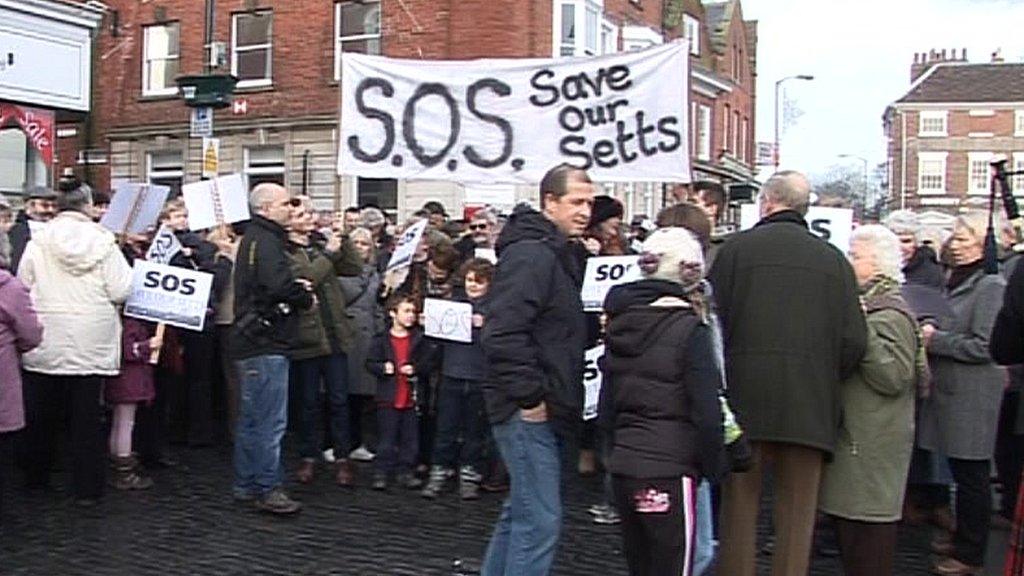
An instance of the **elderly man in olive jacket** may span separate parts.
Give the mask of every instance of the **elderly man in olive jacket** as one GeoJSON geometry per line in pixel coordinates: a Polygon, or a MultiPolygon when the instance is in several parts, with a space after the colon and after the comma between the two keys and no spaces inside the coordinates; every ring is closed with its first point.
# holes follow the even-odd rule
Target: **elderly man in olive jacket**
{"type": "Polygon", "coordinates": [[[807,573],[821,471],[836,442],[840,409],[840,383],[854,372],[866,349],[866,326],[854,273],[843,254],[809,232],[804,217],[808,208],[810,187],[804,175],[785,170],[768,179],[759,196],[761,220],[755,227],[736,236],[723,247],[710,272],[723,328],[730,401],[752,442],[754,465],[750,472],[733,475],[724,486],[720,573],[735,576],[754,576],[757,513],[765,464],[773,467],[776,539],[772,573],[777,576],[807,573]]]}

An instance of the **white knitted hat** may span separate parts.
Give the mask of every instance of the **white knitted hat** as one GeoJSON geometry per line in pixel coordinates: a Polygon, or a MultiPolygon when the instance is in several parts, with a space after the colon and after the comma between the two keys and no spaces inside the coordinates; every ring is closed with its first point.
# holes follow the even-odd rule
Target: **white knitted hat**
{"type": "Polygon", "coordinates": [[[688,288],[698,284],[703,277],[704,267],[703,253],[700,244],[690,232],[681,227],[670,227],[657,229],[643,242],[639,264],[641,271],[645,278],[659,279],[679,283],[688,288]]]}

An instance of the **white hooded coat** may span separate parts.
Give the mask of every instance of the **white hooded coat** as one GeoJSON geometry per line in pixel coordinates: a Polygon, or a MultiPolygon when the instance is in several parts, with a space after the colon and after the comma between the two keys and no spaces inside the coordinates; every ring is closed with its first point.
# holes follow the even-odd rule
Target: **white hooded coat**
{"type": "Polygon", "coordinates": [[[33,234],[18,268],[18,276],[28,288],[40,321],[45,328],[41,345],[22,357],[25,370],[54,375],[117,375],[120,368],[121,326],[117,305],[124,302],[130,292],[132,271],[118,247],[113,234],[80,213],[67,211],[59,213],[39,234],[33,234]]]}

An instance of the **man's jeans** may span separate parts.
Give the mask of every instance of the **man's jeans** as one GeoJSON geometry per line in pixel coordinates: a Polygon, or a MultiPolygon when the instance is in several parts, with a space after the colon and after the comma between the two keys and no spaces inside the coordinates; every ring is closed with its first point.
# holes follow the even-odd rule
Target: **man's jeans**
{"type": "Polygon", "coordinates": [[[492,426],[494,437],[510,475],[511,487],[486,553],[480,576],[542,576],[548,574],[554,560],[562,522],[560,445],[551,423],[532,423],[523,421],[517,413],[506,422],[492,426]]]}
{"type": "Polygon", "coordinates": [[[281,461],[281,440],[286,429],[289,373],[289,360],[283,355],[264,355],[237,361],[238,374],[240,379],[240,402],[234,453],[235,480],[234,491],[238,496],[247,495],[261,496],[281,485],[284,477],[281,461]]]}
{"type": "Polygon", "coordinates": [[[331,445],[337,458],[345,459],[352,448],[349,441],[348,372],[347,357],[343,352],[304,360],[296,360],[291,363],[298,391],[299,409],[295,412],[299,419],[298,434],[299,454],[301,458],[310,459],[318,457],[321,451],[316,431],[317,416],[323,412],[323,405],[320,394],[321,378],[325,384],[330,405],[330,418],[324,425],[331,437],[331,445]]]}

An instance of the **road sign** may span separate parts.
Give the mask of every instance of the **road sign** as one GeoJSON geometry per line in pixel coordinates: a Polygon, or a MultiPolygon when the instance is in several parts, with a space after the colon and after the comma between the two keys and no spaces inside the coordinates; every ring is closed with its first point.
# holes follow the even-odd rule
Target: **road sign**
{"type": "Polygon", "coordinates": [[[195,138],[212,136],[213,132],[213,108],[209,107],[202,107],[200,108],[192,108],[190,128],[190,136],[195,138]]]}
{"type": "Polygon", "coordinates": [[[205,178],[217,178],[219,170],[219,138],[203,137],[202,170],[202,176],[205,178]]]}
{"type": "Polygon", "coordinates": [[[248,110],[248,103],[247,99],[243,98],[235,98],[232,103],[232,113],[235,115],[243,115],[247,114],[248,110]]]}

